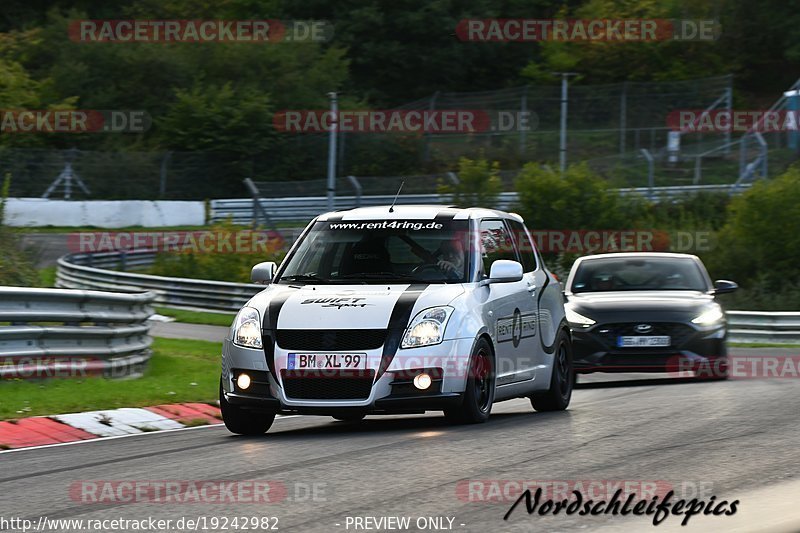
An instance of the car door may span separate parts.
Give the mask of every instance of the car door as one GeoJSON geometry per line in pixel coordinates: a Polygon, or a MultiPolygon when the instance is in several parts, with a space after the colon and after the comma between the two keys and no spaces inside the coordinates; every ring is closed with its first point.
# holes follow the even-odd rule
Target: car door
{"type": "Polygon", "coordinates": [[[507,220],[519,256],[519,260],[523,267],[523,281],[525,285],[525,294],[520,305],[522,316],[520,322],[520,334],[521,338],[517,361],[521,379],[533,379],[537,371],[543,369],[548,363],[542,344],[547,340],[541,336],[550,337],[545,333],[551,329],[552,318],[546,305],[542,305],[544,295],[548,296],[555,290],[560,298],[560,291],[556,288],[548,286],[548,276],[523,223],[513,219],[507,220]]]}
{"type": "MultiPolygon", "coordinates": [[[[530,330],[524,329],[531,324],[534,300],[527,291],[528,283],[524,277],[518,282],[489,284],[486,289],[488,293],[484,309],[484,319],[489,328],[495,342],[496,358],[496,384],[500,386],[529,378],[520,375],[520,362],[529,345],[530,330]]],[[[502,259],[520,261],[510,230],[503,219],[481,219],[479,226],[483,275],[488,278],[493,262],[502,259]]]]}

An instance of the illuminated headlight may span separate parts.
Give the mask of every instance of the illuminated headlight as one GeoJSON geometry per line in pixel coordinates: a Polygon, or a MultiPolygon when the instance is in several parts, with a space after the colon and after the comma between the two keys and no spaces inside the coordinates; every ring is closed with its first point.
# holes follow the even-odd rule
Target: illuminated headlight
{"type": "Polygon", "coordinates": [[[581,327],[586,328],[594,324],[595,324],[595,320],[584,316],[576,312],[569,308],[565,308],[565,315],[568,322],[571,326],[581,327]]]}
{"type": "Polygon", "coordinates": [[[424,310],[417,314],[410,324],[405,333],[401,346],[403,348],[412,348],[437,344],[442,342],[447,321],[452,314],[453,308],[448,306],[443,306],[424,310]]]}
{"type": "Polygon", "coordinates": [[[715,306],[707,310],[698,316],[692,319],[692,323],[702,326],[709,326],[718,323],[724,319],[724,314],[719,306],[715,306]]]}
{"type": "Polygon", "coordinates": [[[262,347],[260,315],[256,309],[249,307],[243,307],[236,316],[232,337],[234,344],[244,347],[250,348],[261,349],[262,347]]]}

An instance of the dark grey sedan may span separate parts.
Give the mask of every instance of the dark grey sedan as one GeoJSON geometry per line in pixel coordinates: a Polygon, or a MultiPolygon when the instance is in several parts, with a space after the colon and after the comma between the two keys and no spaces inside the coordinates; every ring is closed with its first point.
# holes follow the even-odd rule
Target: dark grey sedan
{"type": "Polygon", "coordinates": [[[635,253],[617,253],[580,257],[573,266],[566,284],[566,314],[573,336],[575,372],[679,372],[689,370],[724,380],[727,376],[726,319],[720,306],[715,300],[716,295],[733,291],[738,287],[734,282],[722,280],[713,283],[699,257],[685,254],[639,252],[635,253]]]}

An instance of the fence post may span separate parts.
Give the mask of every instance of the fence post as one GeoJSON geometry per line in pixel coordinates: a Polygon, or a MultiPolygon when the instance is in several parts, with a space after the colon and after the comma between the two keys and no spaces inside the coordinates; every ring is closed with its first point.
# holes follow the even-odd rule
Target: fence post
{"type": "Polygon", "coordinates": [[[356,207],[360,207],[361,205],[362,188],[355,176],[349,175],[347,177],[354,189],[356,193],[356,207]]]}

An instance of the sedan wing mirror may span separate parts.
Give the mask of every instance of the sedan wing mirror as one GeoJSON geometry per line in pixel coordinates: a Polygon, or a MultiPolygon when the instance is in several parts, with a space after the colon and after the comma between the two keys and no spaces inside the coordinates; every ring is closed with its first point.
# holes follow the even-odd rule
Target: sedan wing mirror
{"type": "Polygon", "coordinates": [[[715,280],[714,285],[713,295],[729,293],[733,292],[738,289],[738,284],[732,281],[724,280],[715,280]]]}

